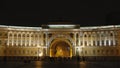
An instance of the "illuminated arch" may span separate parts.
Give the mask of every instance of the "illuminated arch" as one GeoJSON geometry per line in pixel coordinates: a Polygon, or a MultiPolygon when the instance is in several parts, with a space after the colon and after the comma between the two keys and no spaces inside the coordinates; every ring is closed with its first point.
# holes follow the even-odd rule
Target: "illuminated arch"
{"type": "Polygon", "coordinates": [[[48,47],[49,47],[52,41],[57,38],[61,38],[68,39],[70,42],[72,46],[74,43],[72,38],[68,35],[55,35],[49,39],[48,44],[49,44],[48,47]]]}
{"type": "Polygon", "coordinates": [[[60,42],[63,42],[67,44],[67,46],[71,47],[70,48],[69,52],[69,56],[66,57],[72,57],[72,45],[68,39],[62,38],[57,39],[57,38],[53,40],[50,45],[50,51],[49,51],[50,53],[50,57],[56,57],[54,56],[55,54],[54,52],[56,45],[57,44],[60,42]]]}

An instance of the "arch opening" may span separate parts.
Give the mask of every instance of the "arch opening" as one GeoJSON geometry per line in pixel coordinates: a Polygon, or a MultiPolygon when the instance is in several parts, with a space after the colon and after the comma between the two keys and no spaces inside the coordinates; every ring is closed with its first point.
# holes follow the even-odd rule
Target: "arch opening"
{"type": "Polygon", "coordinates": [[[51,43],[50,48],[50,57],[72,57],[72,48],[70,42],[61,40],[55,40],[51,43]]]}

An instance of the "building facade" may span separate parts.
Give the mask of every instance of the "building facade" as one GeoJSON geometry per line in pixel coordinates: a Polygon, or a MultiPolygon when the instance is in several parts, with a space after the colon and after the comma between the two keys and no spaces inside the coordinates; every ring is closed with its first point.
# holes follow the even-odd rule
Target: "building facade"
{"type": "Polygon", "coordinates": [[[28,58],[30,57],[34,58],[45,57],[71,57],[75,56],[92,57],[106,57],[110,56],[114,57],[115,56],[119,57],[120,55],[120,25],[99,26],[84,27],[80,27],[76,25],[73,26],[77,26],[77,28],[72,26],[68,27],[64,25],[61,26],[57,25],[53,25],[57,27],[51,27],[48,25],[43,26],[39,27],[30,27],[16,26],[12,26],[0,25],[0,56],[1,58],[8,57],[24,57],[28,58]]]}

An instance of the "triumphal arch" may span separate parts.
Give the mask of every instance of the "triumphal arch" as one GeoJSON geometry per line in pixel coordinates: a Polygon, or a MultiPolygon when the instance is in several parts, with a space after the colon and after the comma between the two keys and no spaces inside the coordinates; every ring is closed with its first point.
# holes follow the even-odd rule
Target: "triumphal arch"
{"type": "Polygon", "coordinates": [[[79,31],[80,26],[78,25],[45,25],[41,26],[44,28],[44,31],[46,35],[46,39],[45,37],[46,41],[47,50],[46,48],[47,53],[46,54],[51,57],[71,57],[75,55],[75,47],[78,42],[76,42],[76,35],[79,31]]]}

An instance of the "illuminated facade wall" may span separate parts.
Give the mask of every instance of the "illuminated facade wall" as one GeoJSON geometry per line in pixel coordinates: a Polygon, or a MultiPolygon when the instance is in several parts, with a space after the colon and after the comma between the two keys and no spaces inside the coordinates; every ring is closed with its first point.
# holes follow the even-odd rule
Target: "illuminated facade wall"
{"type": "Polygon", "coordinates": [[[70,47],[70,57],[75,56],[120,56],[120,27],[119,25],[111,26],[106,26],[88,27],[82,27],[75,29],[53,29],[49,28],[35,27],[29,27],[11,26],[7,26],[1,25],[0,28],[0,56],[31,56],[35,57],[48,56],[53,57],[51,53],[55,51],[52,48],[57,42],[62,41],[66,42],[70,47]]]}

